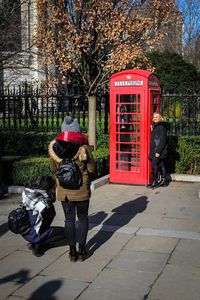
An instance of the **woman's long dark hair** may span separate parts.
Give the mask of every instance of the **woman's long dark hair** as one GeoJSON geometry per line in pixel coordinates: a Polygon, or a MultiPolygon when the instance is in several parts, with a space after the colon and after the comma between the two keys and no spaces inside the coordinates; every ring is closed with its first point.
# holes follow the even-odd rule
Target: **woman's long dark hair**
{"type": "Polygon", "coordinates": [[[56,198],[56,192],[55,194],[56,187],[56,183],[55,179],[51,176],[47,175],[43,175],[39,181],[39,182],[32,183],[26,184],[26,188],[27,187],[34,189],[38,189],[43,190],[48,194],[49,198],[49,199],[52,203],[55,202],[56,198]]]}
{"type": "Polygon", "coordinates": [[[38,189],[45,190],[47,193],[50,199],[50,200],[52,203],[55,202],[55,194],[56,184],[55,180],[52,176],[46,175],[44,176],[42,176],[40,180],[38,185],[38,189]]]}

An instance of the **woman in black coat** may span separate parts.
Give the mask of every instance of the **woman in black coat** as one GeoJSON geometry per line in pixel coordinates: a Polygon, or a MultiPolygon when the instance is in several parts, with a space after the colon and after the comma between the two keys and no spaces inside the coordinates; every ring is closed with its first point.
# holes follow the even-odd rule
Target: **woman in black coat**
{"type": "Polygon", "coordinates": [[[167,131],[169,131],[170,127],[170,125],[166,122],[164,122],[162,116],[158,113],[157,112],[153,114],[153,120],[152,118],[153,123],[152,128],[150,146],[150,151],[149,158],[151,162],[153,174],[153,181],[148,187],[152,188],[162,186],[166,186],[168,185],[166,173],[166,169],[164,160],[166,159],[168,150],[168,142],[167,131]],[[160,169],[162,178],[160,182],[159,181],[159,171],[160,169]]]}

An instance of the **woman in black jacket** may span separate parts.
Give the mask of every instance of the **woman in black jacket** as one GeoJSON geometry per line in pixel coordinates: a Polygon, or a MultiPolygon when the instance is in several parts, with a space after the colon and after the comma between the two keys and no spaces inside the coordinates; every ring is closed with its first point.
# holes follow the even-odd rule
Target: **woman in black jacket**
{"type": "Polygon", "coordinates": [[[168,185],[166,173],[166,169],[164,160],[166,159],[168,150],[168,142],[167,131],[169,131],[170,127],[170,125],[166,122],[164,122],[162,116],[158,113],[157,112],[153,114],[153,120],[152,118],[153,123],[152,128],[150,146],[150,151],[149,158],[151,162],[153,173],[153,182],[147,187],[153,188],[161,186],[166,186],[168,185]],[[160,169],[162,178],[160,182],[159,181],[159,171],[160,169]]]}

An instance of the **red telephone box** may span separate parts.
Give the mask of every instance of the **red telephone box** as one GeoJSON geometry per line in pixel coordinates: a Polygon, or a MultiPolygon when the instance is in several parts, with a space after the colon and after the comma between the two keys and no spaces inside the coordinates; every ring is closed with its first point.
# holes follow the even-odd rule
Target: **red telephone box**
{"type": "Polygon", "coordinates": [[[152,113],[160,110],[160,94],[159,79],[151,72],[144,70],[125,70],[111,76],[110,81],[110,182],[115,183],[137,184],[142,185],[149,184],[151,177],[151,167],[148,158],[150,143],[150,128],[152,116],[152,113]]]}

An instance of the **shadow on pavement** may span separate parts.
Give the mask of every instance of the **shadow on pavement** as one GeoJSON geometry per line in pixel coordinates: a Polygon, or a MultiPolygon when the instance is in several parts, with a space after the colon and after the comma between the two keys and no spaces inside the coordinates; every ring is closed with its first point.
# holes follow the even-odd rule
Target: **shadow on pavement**
{"type": "Polygon", "coordinates": [[[62,285],[63,281],[61,280],[53,280],[44,284],[35,291],[32,294],[28,300],[36,300],[40,299],[40,300],[44,299],[53,300],[59,299],[57,297],[53,295],[62,285]]]}
{"type": "Polygon", "coordinates": [[[117,207],[112,210],[113,214],[109,218],[104,221],[101,230],[88,241],[87,246],[87,247],[92,255],[100,246],[101,246],[111,238],[115,231],[124,226],[128,224],[132,218],[134,218],[138,213],[142,213],[146,208],[148,203],[147,198],[146,196],[142,196],[132,200],[131,200],[117,207]],[[112,231],[108,231],[107,229],[107,225],[113,226],[112,231]]]}
{"type": "Polygon", "coordinates": [[[4,235],[8,230],[8,223],[7,222],[0,225],[0,237],[4,235]]]}
{"type": "Polygon", "coordinates": [[[52,248],[60,247],[65,246],[68,244],[67,239],[65,235],[65,231],[64,227],[56,226],[52,226],[52,227],[54,231],[54,236],[51,237],[47,239],[40,243],[42,247],[43,245],[45,252],[52,248]]]}
{"type": "Polygon", "coordinates": [[[29,275],[30,271],[25,269],[21,269],[19,272],[15,273],[12,274],[0,279],[0,284],[3,284],[7,282],[14,281],[18,283],[24,283],[28,281],[29,279],[30,281],[29,275]]]}
{"type": "Polygon", "coordinates": [[[89,228],[91,229],[98,225],[102,223],[105,218],[106,218],[108,214],[103,211],[99,211],[99,212],[94,213],[90,215],[89,216],[89,224],[90,224],[89,228]]]}

